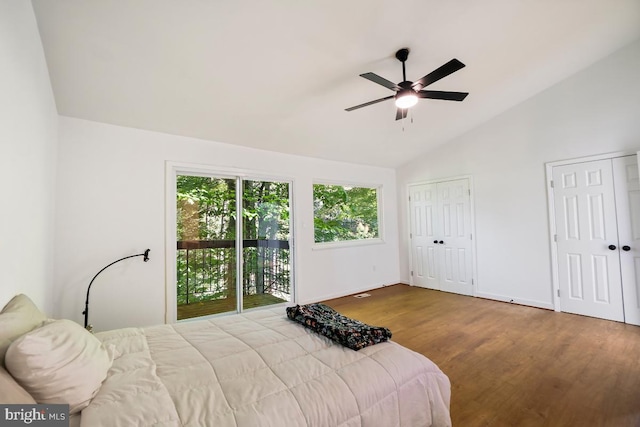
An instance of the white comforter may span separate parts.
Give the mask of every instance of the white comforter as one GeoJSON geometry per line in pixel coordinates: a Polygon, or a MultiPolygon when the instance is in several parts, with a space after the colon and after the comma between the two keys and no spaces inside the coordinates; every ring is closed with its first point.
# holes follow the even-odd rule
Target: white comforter
{"type": "Polygon", "coordinates": [[[450,426],[449,406],[450,386],[448,378],[428,359],[393,342],[387,342],[356,351],[342,347],[286,318],[283,307],[206,320],[144,328],[123,329],[96,334],[103,342],[115,345],[116,357],[105,381],[90,405],[82,411],[82,426],[92,427],[107,426],[275,426],[376,426],[450,426]]]}

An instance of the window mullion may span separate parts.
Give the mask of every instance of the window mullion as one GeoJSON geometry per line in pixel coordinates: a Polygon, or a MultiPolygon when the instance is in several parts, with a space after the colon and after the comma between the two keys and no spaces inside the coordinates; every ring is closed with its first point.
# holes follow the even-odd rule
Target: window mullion
{"type": "Polygon", "coordinates": [[[242,312],[243,306],[243,282],[244,278],[243,265],[243,212],[243,181],[242,177],[237,177],[236,180],[236,245],[236,285],[237,306],[236,308],[238,313],[242,312]]]}

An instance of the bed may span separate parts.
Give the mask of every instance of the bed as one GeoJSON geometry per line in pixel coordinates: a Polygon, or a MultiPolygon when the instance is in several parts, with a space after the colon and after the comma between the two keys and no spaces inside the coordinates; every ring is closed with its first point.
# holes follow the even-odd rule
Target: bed
{"type": "MultiPolygon", "coordinates": [[[[282,307],[202,320],[141,328],[125,328],[91,335],[78,325],[82,338],[99,346],[109,360],[107,370],[100,361],[103,378],[88,400],[71,406],[77,414],[73,421],[83,426],[358,426],[449,426],[450,383],[446,375],[429,359],[391,341],[369,346],[357,351],[342,346],[288,319],[282,307]]],[[[71,321],[55,321],[63,326],[48,334],[60,337],[60,328],[77,329],[71,321]]],[[[7,350],[7,359],[16,358],[14,349],[7,350]]],[[[27,334],[35,334],[46,325],[36,328],[27,334]]]]}

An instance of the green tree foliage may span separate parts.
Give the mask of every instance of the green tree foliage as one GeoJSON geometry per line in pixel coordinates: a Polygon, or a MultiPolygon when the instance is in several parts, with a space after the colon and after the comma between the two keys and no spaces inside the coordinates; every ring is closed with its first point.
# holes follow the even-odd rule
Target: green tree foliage
{"type": "Polygon", "coordinates": [[[350,187],[335,185],[314,184],[313,188],[314,198],[314,242],[330,242],[350,240],[370,239],[379,237],[378,222],[377,189],[362,187],[350,187]]]}
{"type": "Polygon", "coordinates": [[[177,197],[177,240],[204,240],[231,239],[235,238],[235,221],[236,217],[235,200],[235,180],[196,176],[178,176],[176,189],[177,197]]]}

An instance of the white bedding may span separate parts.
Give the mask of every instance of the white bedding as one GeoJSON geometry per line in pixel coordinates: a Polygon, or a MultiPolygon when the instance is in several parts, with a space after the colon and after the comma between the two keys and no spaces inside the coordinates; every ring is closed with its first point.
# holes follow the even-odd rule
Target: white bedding
{"type": "Polygon", "coordinates": [[[116,356],[106,379],[90,405],[82,411],[81,423],[85,427],[150,426],[351,426],[449,426],[450,382],[431,360],[393,342],[382,343],[356,351],[342,347],[286,318],[284,307],[198,321],[144,328],[123,329],[96,334],[104,343],[114,345],[116,356]]]}

